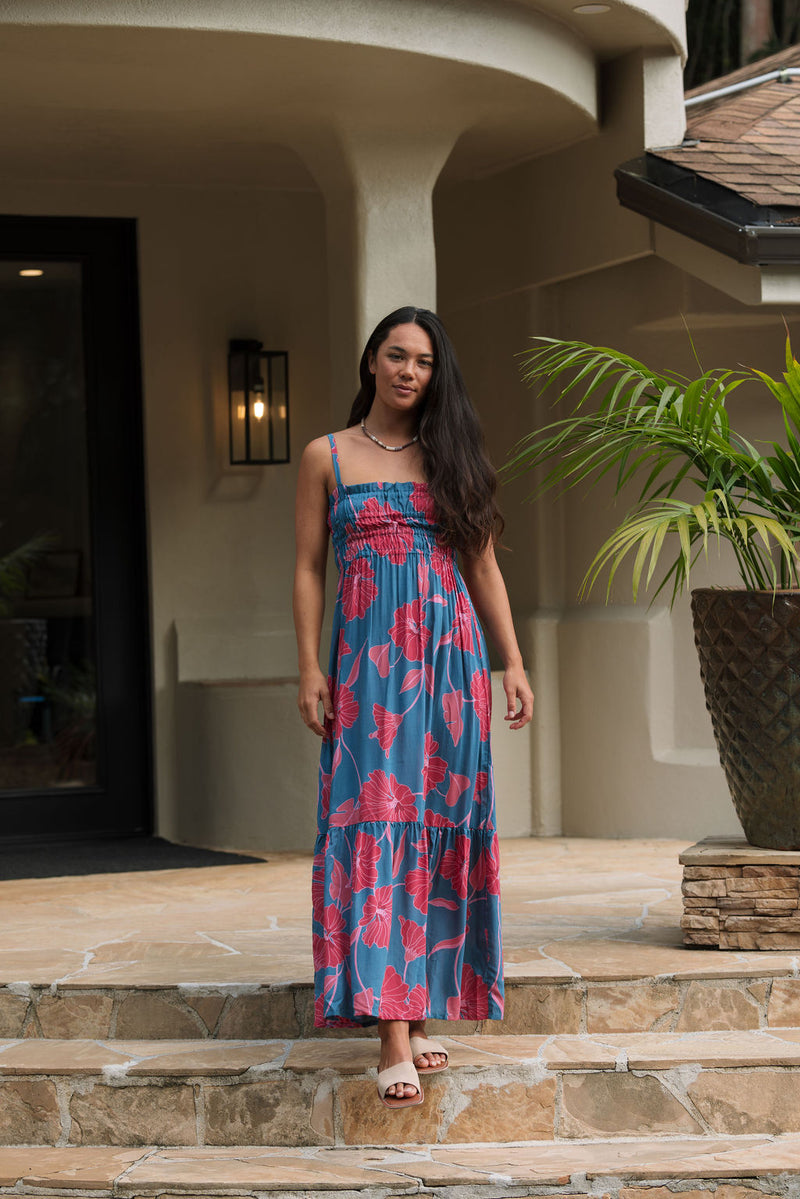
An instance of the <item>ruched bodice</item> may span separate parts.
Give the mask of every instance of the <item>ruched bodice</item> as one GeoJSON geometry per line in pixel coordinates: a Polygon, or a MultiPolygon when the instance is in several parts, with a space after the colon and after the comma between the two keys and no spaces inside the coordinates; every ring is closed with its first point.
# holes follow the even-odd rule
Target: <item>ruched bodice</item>
{"type": "Polygon", "coordinates": [[[329,526],[340,572],[345,562],[361,553],[374,553],[400,565],[408,552],[426,555],[440,554],[453,561],[452,551],[439,549],[429,492],[425,484],[404,482],[396,483],[339,484],[330,497],[329,526]]]}

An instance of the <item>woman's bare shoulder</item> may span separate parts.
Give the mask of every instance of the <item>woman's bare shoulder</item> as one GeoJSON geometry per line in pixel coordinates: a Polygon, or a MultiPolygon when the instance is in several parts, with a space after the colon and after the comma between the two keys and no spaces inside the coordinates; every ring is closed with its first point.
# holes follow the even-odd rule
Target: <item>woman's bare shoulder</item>
{"type": "MultiPolygon", "coordinates": [[[[341,441],[354,439],[354,429],[349,427],[319,437],[312,440],[307,444],[304,451],[313,457],[320,456],[331,453],[330,438],[332,437],[337,444],[341,441]]],[[[356,426],[355,432],[360,432],[356,426]]]]}
{"type": "MultiPolygon", "coordinates": [[[[353,428],[346,428],[314,439],[307,444],[302,454],[302,462],[305,467],[317,473],[321,471],[327,474],[331,469],[331,459],[332,449],[330,440],[332,436],[335,446],[339,447],[355,440],[353,428]]],[[[356,428],[355,432],[361,432],[356,428]]]]}
{"type": "Polygon", "coordinates": [[[352,426],[336,431],[332,435],[337,444],[342,441],[356,440],[361,438],[361,432],[359,426],[352,426]]]}
{"type": "Polygon", "coordinates": [[[326,435],[312,440],[305,447],[301,457],[299,469],[299,481],[306,484],[320,482],[324,482],[328,487],[329,479],[333,476],[331,457],[331,447],[326,435]]]}
{"type": "Polygon", "coordinates": [[[330,455],[331,448],[327,434],[309,441],[305,447],[303,452],[303,456],[311,460],[321,459],[326,455],[330,455]]]}

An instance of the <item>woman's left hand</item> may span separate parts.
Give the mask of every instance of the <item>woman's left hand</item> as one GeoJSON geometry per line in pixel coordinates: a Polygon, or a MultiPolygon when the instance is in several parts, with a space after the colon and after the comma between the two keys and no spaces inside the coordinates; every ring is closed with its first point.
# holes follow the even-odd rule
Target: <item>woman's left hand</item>
{"type": "Polygon", "coordinates": [[[533,712],[534,696],[525,674],[524,667],[521,664],[507,667],[503,677],[503,685],[507,700],[507,713],[504,718],[505,722],[510,722],[509,727],[514,730],[520,729],[530,722],[533,712]],[[517,707],[518,700],[521,706],[517,707]]]}

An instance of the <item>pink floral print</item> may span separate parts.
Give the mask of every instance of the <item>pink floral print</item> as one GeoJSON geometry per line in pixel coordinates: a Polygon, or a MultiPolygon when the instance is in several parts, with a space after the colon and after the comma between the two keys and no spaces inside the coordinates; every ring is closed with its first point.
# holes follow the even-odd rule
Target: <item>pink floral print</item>
{"type": "Polygon", "coordinates": [[[328,519],[340,572],[329,667],[334,714],[320,760],[319,823],[312,878],[315,1020],[319,1026],[351,1026],[383,1019],[481,1019],[502,1017],[503,987],[498,864],[490,749],[491,690],[484,638],[452,553],[439,545],[429,489],[420,484],[342,484],[334,440],[330,438],[337,486],[330,503],[328,519]]]}

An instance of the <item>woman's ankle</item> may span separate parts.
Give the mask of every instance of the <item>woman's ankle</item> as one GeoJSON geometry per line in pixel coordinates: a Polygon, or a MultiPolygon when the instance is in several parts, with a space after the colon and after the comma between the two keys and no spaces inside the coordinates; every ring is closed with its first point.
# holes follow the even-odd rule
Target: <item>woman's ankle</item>
{"type": "Polygon", "coordinates": [[[409,1036],[409,1023],[405,1021],[378,1021],[378,1032],[379,1036],[382,1041],[388,1040],[405,1039],[409,1036]]]}

